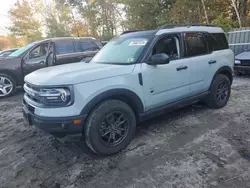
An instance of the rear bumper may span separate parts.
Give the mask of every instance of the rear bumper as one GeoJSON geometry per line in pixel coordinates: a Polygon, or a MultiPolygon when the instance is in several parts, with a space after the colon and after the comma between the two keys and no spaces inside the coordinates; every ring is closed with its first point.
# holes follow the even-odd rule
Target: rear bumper
{"type": "Polygon", "coordinates": [[[46,132],[56,135],[60,135],[60,137],[63,137],[69,135],[77,134],[81,134],[83,130],[83,123],[86,118],[87,115],[82,115],[71,117],[43,117],[35,115],[30,108],[30,107],[27,103],[25,104],[24,102],[23,107],[23,117],[26,124],[31,126],[33,125],[45,131],[46,132]],[[77,125],[74,124],[74,120],[82,120],[81,124],[77,124],[77,125]]]}

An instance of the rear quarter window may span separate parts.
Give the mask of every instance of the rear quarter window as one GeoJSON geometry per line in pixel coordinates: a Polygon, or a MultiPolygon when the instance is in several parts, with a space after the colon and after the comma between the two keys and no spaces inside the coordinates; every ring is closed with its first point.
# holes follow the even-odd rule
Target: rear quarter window
{"type": "Polygon", "coordinates": [[[222,50],[230,48],[229,47],[227,40],[227,39],[224,33],[206,33],[206,37],[209,47],[209,51],[217,51],[222,50]]]}
{"type": "Polygon", "coordinates": [[[61,41],[56,41],[56,51],[57,55],[68,54],[70,53],[74,53],[75,51],[74,47],[73,42],[72,40],[63,40],[61,41]]]}
{"type": "Polygon", "coordinates": [[[91,51],[95,51],[100,49],[99,46],[92,41],[77,41],[73,44],[75,45],[76,52],[80,52],[91,51]]]}

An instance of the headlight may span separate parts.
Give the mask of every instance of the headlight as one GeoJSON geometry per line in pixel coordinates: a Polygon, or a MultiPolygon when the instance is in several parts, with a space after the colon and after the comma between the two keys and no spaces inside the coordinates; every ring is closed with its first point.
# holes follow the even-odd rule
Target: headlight
{"type": "Polygon", "coordinates": [[[241,61],[239,60],[235,60],[235,64],[241,64],[241,61]]]}
{"type": "Polygon", "coordinates": [[[72,104],[73,100],[72,94],[70,89],[66,88],[56,88],[54,89],[41,89],[38,95],[40,95],[39,96],[41,103],[47,106],[66,106],[72,104]]]}

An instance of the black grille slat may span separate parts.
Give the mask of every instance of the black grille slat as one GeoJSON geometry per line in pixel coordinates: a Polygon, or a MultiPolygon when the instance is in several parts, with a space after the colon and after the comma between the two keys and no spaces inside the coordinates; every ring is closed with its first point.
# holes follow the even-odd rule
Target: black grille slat
{"type": "Polygon", "coordinates": [[[241,60],[241,66],[250,66],[250,60],[241,60]]]}
{"type": "Polygon", "coordinates": [[[26,108],[32,113],[34,113],[35,109],[35,108],[30,105],[24,100],[23,101],[23,106],[24,104],[26,108]]]}
{"type": "Polygon", "coordinates": [[[35,109],[35,108],[29,105],[28,106],[28,110],[33,113],[34,113],[35,109]]]}
{"type": "Polygon", "coordinates": [[[38,87],[32,86],[31,85],[26,83],[27,87],[35,91],[39,92],[40,90],[38,87]]]}
{"type": "MultiPolygon", "coordinates": [[[[37,94],[33,95],[32,96],[29,92],[25,92],[28,98],[37,103],[41,103],[40,98],[37,94]]],[[[28,89],[32,91],[32,92],[37,93],[41,90],[37,87],[32,86],[26,83],[27,90],[28,89]]]]}

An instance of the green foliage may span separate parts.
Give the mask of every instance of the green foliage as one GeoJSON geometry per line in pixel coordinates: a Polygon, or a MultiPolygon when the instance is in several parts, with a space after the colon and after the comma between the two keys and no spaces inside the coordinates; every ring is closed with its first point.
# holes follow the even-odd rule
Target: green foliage
{"type": "Polygon", "coordinates": [[[155,29],[160,26],[162,25],[170,22],[170,17],[169,10],[171,9],[175,2],[175,0],[154,0],[156,1],[148,0],[136,0],[138,1],[130,0],[123,0],[119,2],[121,2],[125,5],[124,10],[127,14],[126,16],[127,18],[125,23],[127,28],[130,30],[141,29],[147,30],[150,29],[155,29]]]}
{"type": "Polygon", "coordinates": [[[71,29],[73,21],[71,16],[70,7],[64,5],[64,4],[58,2],[56,3],[45,6],[45,17],[44,15],[45,20],[46,32],[47,37],[63,37],[70,36],[71,34],[71,29]]]}
{"type": "Polygon", "coordinates": [[[236,21],[231,20],[227,18],[222,14],[220,14],[217,18],[212,21],[212,24],[222,27],[225,31],[229,31],[234,28],[236,27],[237,23],[236,21]]]}
{"type": "Polygon", "coordinates": [[[19,37],[24,37],[27,42],[30,42],[42,39],[41,24],[41,23],[36,17],[35,11],[32,9],[32,5],[26,0],[22,0],[24,1],[17,1],[12,9],[9,10],[9,14],[12,25],[8,28],[11,34],[16,36],[19,37]]]}
{"type": "Polygon", "coordinates": [[[201,0],[177,0],[174,5],[170,12],[171,16],[171,23],[183,24],[194,23],[201,23],[204,16],[202,10],[201,0]]]}

